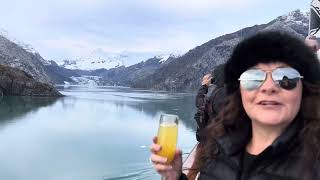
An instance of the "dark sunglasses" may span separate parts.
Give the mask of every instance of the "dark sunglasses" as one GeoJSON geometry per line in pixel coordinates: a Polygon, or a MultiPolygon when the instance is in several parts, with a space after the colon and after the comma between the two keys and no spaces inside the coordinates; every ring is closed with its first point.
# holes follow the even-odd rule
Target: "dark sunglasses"
{"type": "Polygon", "coordinates": [[[267,73],[271,73],[273,81],[279,86],[284,89],[286,90],[290,90],[294,89],[301,78],[303,78],[297,70],[293,68],[287,67],[283,67],[285,68],[277,68],[271,71],[264,71],[260,69],[250,69],[242,73],[239,79],[238,80],[240,81],[240,85],[245,89],[249,91],[257,89],[263,84],[267,77],[267,73]]]}

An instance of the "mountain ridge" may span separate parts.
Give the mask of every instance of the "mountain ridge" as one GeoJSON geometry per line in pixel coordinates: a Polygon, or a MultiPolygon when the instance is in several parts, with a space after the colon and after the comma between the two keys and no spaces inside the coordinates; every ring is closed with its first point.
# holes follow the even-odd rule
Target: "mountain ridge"
{"type": "Polygon", "coordinates": [[[104,69],[102,65],[100,69],[90,70],[68,69],[58,65],[55,61],[47,61],[42,58],[38,52],[27,52],[23,48],[11,42],[0,35],[0,63],[18,68],[24,70],[30,74],[36,79],[40,81],[62,84],[66,82],[69,84],[76,84],[75,79],[80,79],[84,76],[91,77],[96,77],[97,85],[118,86],[126,86],[136,88],[173,91],[195,91],[200,85],[200,81],[203,75],[207,73],[212,72],[215,67],[220,64],[226,62],[236,44],[243,39],[261,31],[277,30],[289,32],[302,39],[307,35],[308,29],[308,13],[304,13],[299,10],[295,10],[284,15],[279,16],[267,23],[244,28],[237,31],[220,36],[210,40],[190,50],[182,56],[156,56],[132,65],[126,67],[120,64],[118,66],[108,69],[104,69]]]}
{"type": "Polygon", "coordinates": [[[236,44],[242,39],[250,36],[260,31],[280,30],[281,31],[289,32],[302,39],[307,35],[308,29],[308,19],[307,14],[302,13],[300,10],[295,10],[285,15],[277,17],[277,18],[265,24],[251,26],[232,33],[220,36],[194,48],[181,57],[176,59],[165,67],[162,67],[158,69],[151,75],[135,83],[132,87],[139,88],[143,88],[159,90],[178,91],[195,91],[200,85],[200,80],[204,74],[212,71],[219,64],[226,62],[236,44]]]}

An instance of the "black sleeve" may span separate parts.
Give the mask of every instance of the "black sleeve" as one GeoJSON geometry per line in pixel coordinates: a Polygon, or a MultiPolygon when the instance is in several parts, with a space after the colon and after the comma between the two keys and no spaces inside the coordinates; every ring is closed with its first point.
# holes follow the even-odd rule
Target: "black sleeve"
{"type": "Polygon", "coordinates": [[[205,104],[205,95],[206,95],[208,91],[208,87],[206,85],[202,85],[200,89],[198,91],[195,102],[196,107],[199,108],[203,107],[205,104]]]}
{"type": "Polygon", "coordinates": [[[314,169],[313,167],[314,171],[313,170],[314,173],[314,178],[312,179],[320,179],[320,161],[318,160],[317,159],[314,165],[314,169]]]}
{"type": "Polygon", "coordinates": [[[200,141],[200,128],[201,130],[204,126],[205,128],[205,123],[204,119],[206,119],[207,115],[205,111],[205,103],[206,99],[205,97],[208,92],[208,86],[204,85],[202,85],[200,89],[199,89],[196,97],[195,104],[197,108],[197,112],[195,113],[194,118],[197,123],[196,137],[197,141],[201,142],[200,141]]]}
{"type": "Polygon", "coordinates": [[[179,178],[179,180],[188,180],[188,178],[183,172],[179,178]]]}
{"type": "Polygon", "coordinates": [[[220,111],[220,110],[224,107],[227,100],[226,97],[227,97],[225,88],[223,87],[219,87],[218,89],[217,87],[214,93],[214,95],[215,96],[209,97],[213,99],[210,99],[212,103],[212,109],[217,115],[220,111]]]}

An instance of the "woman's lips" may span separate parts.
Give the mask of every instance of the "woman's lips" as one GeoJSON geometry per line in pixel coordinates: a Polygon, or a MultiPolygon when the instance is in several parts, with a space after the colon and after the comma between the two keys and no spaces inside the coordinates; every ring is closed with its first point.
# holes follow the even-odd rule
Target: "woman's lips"
{"type": "Polygon", "coordinates": [[[260,101],[259,100],[258,105],[267,106],[276,106],[281,105],[281,103],[277,101],[269,100],[262,100],[264,101],[260,101]]]}

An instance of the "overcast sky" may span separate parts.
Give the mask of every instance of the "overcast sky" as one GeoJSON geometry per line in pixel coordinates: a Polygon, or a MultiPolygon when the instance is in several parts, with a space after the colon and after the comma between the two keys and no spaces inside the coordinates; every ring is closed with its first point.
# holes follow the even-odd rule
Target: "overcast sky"
{"type": "Polygon", "coordinates": [[[10,36],[33,46],[44,58],[59,61],[63,59],[72,59],[87,55],[96,49],[100,49],[108,53],[118,53],[123,52],[156,54],[175,53],[183,53],[216,37],[227,33],[231,33],[245,27],[269,22],[276,17],[297,9],[308,10],[311,0],[185,0],[5,0],[1,0],[0,13],[0,28],[5,29],[10,36]]]}

